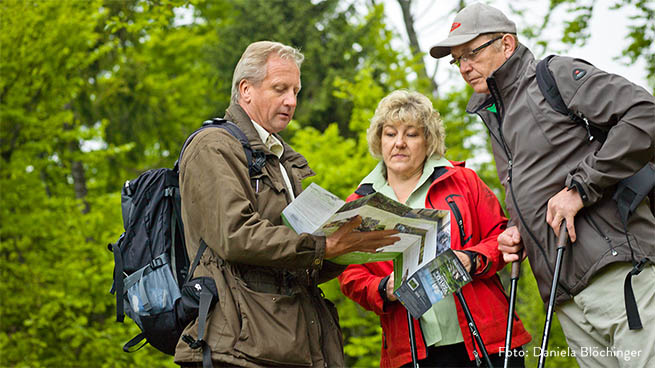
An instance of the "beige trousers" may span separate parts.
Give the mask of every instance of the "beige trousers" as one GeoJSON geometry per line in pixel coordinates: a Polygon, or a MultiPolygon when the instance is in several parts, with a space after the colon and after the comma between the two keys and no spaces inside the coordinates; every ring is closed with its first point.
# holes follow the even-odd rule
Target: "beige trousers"
{"type": "Polygon", "coordinates": [[[623,292],[625,277],[632,268],[630,263],[623,262],[612,264],[604,268],[599,274],[594,276],[588,286],[572,299],[555,308],[556,313],[570,348],[581,368],[614,367],[655,367],[655,267],[652,263],[646,266],[639,275],[632,277],[633,289],[643,327],[639,330],[630,330],[628,326],[623,292]]]}

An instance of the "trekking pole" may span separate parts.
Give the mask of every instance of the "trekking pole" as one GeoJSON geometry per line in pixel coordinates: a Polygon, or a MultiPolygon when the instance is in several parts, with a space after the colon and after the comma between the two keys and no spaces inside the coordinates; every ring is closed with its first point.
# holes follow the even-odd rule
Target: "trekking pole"
{"type": "Polygon", "coordinates": [[[518,281],[520,273],[521,260],[523,252],[523,249],[518,253],[519,259],[516,261],[512,262],[511,268],[510,279],[511,283],[510,294],[509,308],[508,312],[506,334],[505,345],[505,349],[504,368],[508,368],[509,366],[511,344],[514,314],[518,281]]]}
{"type": "Polygon", "coordinates": [[[566,222],[564,219],[561,224],[557,243],[557,255],[555,267],[547,311],[539,359],[538,368],[543,368],[545,364],[546,354],[550,330],[551,326],[556,294],[562,262],[563,254],[564,250],[569,238],[566,226],[566,222]]]}
{"type": "MultiPolygon", "coordinates": [[[[489,368],[493,368],[493,365],[491,361],[481,336],[465,299],[460,289],[455,292],[455,293],[461,305],[467,319],[469,328],[471,333],[474,337],[481,350],[486,363],[489,368]]],[[[475,350],[475,343],[473,353],[476,359],[476,362],[479,367],[479,355],[476,349],[475,350]]]]}
{"type": "Polygon", "coordinates": [[[419,368],[418,362],[416,345],[415,338],[415,333],[413,321],[413,318],[408,309],[407,313],[407,317],[409,330],[410,348],[413,368],[419,368]]]}

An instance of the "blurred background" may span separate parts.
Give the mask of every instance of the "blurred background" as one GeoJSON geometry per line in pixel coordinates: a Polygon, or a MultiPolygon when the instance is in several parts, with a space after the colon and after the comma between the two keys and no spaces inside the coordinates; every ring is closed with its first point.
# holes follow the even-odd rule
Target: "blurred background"
{"type": "MultiPolygon", "coordinates": [[[[302,88],[295,117],[282,136],[307,159],[318,175],[310,179],[344,199],[375,164],[366,150],[365,131],[379,99],[398,87],[417,90],[431,97],[446,126],[447,159],[467,161],[503,201],[486,133],[478,117],[466,115],[464,108],[471,93],[454,67],[425,56],[431,45],[446,36],[455,13],[470,1],[377,0],[1,0],[0,7],[0,367],[174,367],[173,359],[148,346],[133,354],[122,353],[122,345],[139,331],[129,319],[124,325],[115,322],[115,298],[108,293],[112,283],[113,255],[106,247],[121,234],[120,187],[147,169],[173,165],[185,137],[209,117],[222,116],[229,100],[232,71],[245,47],[255,40],[273,40],[299,47],[307,58],[302,68],[302,88]]],[[[608,71],[623,75],[652,92],[655,88],[655,4],[637,0],[528,0],[520,2],[486,1],[504,11],[519,26],[519,37],[539,58],[554,52],[583,58],[608,71]]],[[[354,367],[378,367],[381,333],[378,317],[343,297],[335,280],[321,286],[328,297],[338,305],[348,365],[354,367]]],[[[517,310],[534,339],[528,350],[528,367],[537,365],[531,350],[540,343],[545,311],[527,262],[523,268],[517,310]]],[[[566,343],[557,323],[550,338],[551,350],[566,350],[566,343]]],[[[549,357],[549,366],[573,366],[573,357],[549,357]]],[[[508,286],[506,269],[501,276],[508,286]]]]}

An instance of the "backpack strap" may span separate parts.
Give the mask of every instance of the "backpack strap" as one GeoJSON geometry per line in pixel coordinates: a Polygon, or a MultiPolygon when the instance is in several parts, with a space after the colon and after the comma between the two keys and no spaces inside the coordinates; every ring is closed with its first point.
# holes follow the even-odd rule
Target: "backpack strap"
{"type": "Polygon", "coordinates": [[[618,210],[622,223],[626,226],[629,217],[643,200],[655,187],[655,165],[649,163],[632,176],[622,180],[618,183],[616,191],[613,198],[617,203],[618,210]]]}
{"type": "Polygon", "coordinates": [[[202,238],[200,241],[200,246],[195,257],[187,275],[185,280],[185,284],[189,282],[195,271],[204,252],[207,248],[208,247],[204,240],[202,238]]]}
{"type": "Polygon", "coordinates": [[[114,273],[114,281],[110,293],[115,293],[116,297],[116,322],[124,322],[124,305],[123,301],[124,285],[124,265],[119,244],[121,244],[124,237],[124,232],[116,243],[111,244],[111,249],[113,253],[115,262],[114,273]]]}
{"type": "Polygon", "coordinates": [[[123,349],[124,352],[131,353],[139,350],[145,346],[148,342],[142,340],[145,340],[145,333],[141,332],[126,343],[124,344],[123,349]],[[131,349],[142,341],[144,342],[134,350],[131,349]]]}
{"type": "Polygon", "coordinates": [[[589,122],[586,118],[577,114],[568,108],[562,98],[558,88],[557,84],[551,71],[548,67],[548,64],[555,55],[550,55],[539,62],[536,67],[536,76],[538,87],[548,103],[554,110],[569,117],[574,122],[582,126],[586,129],[589,141],[598,140],[602,145],[607,137],[607,132],[602,129],[597,127],[589,122]]]}
{"type": "Polygon", "coordinates": [[[618,211],[623,224],[627,242],[631,253],[633,268],[626,276],[624,283],[624,299],[629,328],[631,330],[635,330],[643,328],[635,298],[632,286],[632,277],[639,274],[643,269],[651,261],[647,256],[638,261],[635,258],[628,234],[627,227],[628,218],[636,209],[642,201],[655,187],[655,167],[650,162],[634,175],[619,182],[618,186],[613,198],[617,203],[618,211]]]}
{"type": "MultiPolygon", "coordinates": [[[[206,341],[204,340],[208,314],[212,302],[213,296],[211,292],[205,287],[202,290],[200,294],[198,318],[198,324],[197,339],[194,340],[190,335],[183,335],[182,340],[189,345],[190,349],[196,349],[201,348],[203,357],[203,368],[212,368],[211,351],[206,341]]],[[[202,255],[207,248],[207,245],[202,238],[200,241],[200,246],[187,277],[185,284],[189,282],[200,260],[202,255]]]]}
{"type": "Polygon", "coordinates": [[[188,255],[187,255],[183,239],[184,239],[184,229],[181,216],[181,199],[179,187],[171,186],[165,189],[165,197],[170,198],[172,208],[170,225],[171,229],[171,264],[174,277],[179,286],[181,280],[186,278],[186,272],[189,271],[185,269],[184,265],[188,264],[188,255]],[[178,237],[183,240],[179,242],[177,240],[178,237]]]}
{"type": "Polygon", "coordinates": [[[220,128],[224,129],[228,132],[240,142],[244,150],[246,157],[250,177],[261,173],[261,169],[265,166],[266,158],[264,152],[252,149],[247,138],[241,129],[234,123],[222,118],[214,118],[209,120],[204,121],[201,127],[192,133],[185,142],[180,152],[179,157],[174,166],[175,171],[179,171],[179,163],[186,148],[197,134],[206,129],[211,128],[220,128]]]}

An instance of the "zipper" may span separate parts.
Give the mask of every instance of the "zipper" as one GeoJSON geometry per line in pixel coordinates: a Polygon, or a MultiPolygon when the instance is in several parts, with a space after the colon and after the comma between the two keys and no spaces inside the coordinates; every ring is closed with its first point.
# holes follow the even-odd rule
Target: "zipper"
{"type": "Polygon", "coordinates": [[[601,229],[594,220],[590,213],[584,213],[583,217],[591,226],[607,243],[612,255],[614,256],[618,255],[618,253],[614,248],[612,244],[611,240],[601,229]]]}
{"type": "Polygon", "coordinates": [[[452,211],[459,229],[460,235],[460,244],[462,247],[471,239],[470,235],[467,239],[463,223],[463,219],[460,211],[456,203],[452,197],[460,197],[462,195],[452,194],[446,197],[446,201],[448,205],[452,211]]]}
{"type": "MultiPolygon", "coordinates": [[[[499,90],[495,81],[493,78],[487,78],[488,87],[494,103],[497,105],[495,114],[498,121],[498,132],[501,144],[508,160],[508,175],[506,179],[509,187],[512,200],[520,221],[523,226],[540,251],[551,273],[554,273],[554,267],[549,261],[546,253],[543,247],[527,225],[527,224],[518,205],[513,188],[512,178],[513,162],[513,156],[511,151],[506,143],[502,130],[504,108],[499,90]]],[[[568,294],[571,294],[568,288],[560,283],[560,287],[568,294]]],[[[488,130],[491,132],[489,125],[487,125],[488,130]]]]}

